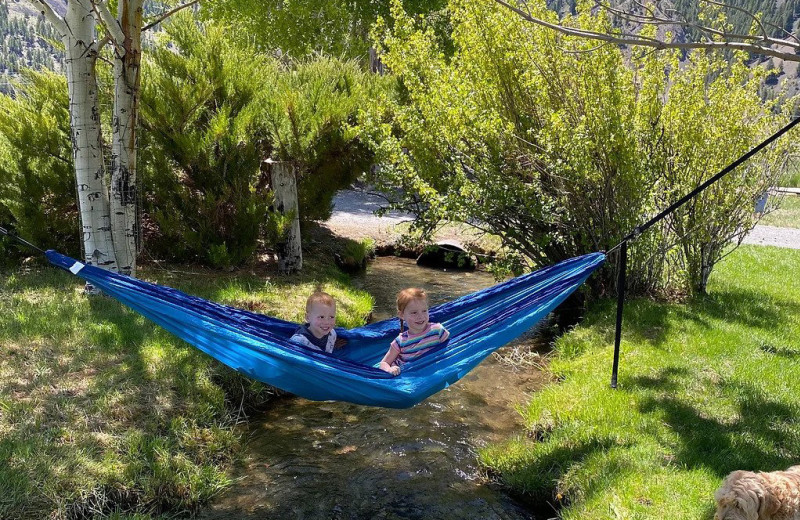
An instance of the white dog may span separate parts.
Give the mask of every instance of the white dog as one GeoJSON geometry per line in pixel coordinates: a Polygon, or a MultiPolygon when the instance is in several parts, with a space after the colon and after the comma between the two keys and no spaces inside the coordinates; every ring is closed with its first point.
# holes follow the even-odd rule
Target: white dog
{"type": "Polygon", "coordinates": [[[717,505],[715,520],[800,520],[800,464],[785,471],[765,472],[735,471],[729,474],[715,494],[717,505]]]}

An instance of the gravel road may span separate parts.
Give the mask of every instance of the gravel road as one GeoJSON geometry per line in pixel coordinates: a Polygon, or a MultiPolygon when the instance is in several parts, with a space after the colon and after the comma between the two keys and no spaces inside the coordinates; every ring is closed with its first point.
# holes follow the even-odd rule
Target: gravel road
{"type": "MultiPolygon", "coordinates": [[[[393,242],[402,234],[397,228],[398,224],[412,220],[412,215],[399,212],[391,212],[381,217],[375,216],[373,212],[385,204],[385,200],[378,195],[356,190],[341,190],[334,199],[334,210],[330,219],[324,224],[335,233],[352,239],[374,238],[379,245],[393,242]]],[[[800,229],[787,228],[759,225],[745,238],[744,243],[751,244],[800,249],[800,229]]]]}
{"type": "Polygon", "coordinates": [[[758,225],[747,236],[744,241],[745,244],[751,244],[772,246],[796,249],[800,249],[800,229],[778,227],[763,225],[758,225]]]}

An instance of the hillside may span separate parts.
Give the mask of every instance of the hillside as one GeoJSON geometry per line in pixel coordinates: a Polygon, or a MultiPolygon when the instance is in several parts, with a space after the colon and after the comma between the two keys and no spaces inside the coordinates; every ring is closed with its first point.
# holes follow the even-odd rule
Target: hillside
{"type": "MultiPolygon", "coordinates": [[[[59,70],[63,67],[63,52],[58,48],[58,38],[51,26],[27,1],[13,0],[0,0],[0,92],[7,92],[9,79],[17,75],[21,68],[39,69],[44,68],[59,70]]],[[[57,12],[64,12],[65,0],[58,0],[50,3],[57,12]]]]}

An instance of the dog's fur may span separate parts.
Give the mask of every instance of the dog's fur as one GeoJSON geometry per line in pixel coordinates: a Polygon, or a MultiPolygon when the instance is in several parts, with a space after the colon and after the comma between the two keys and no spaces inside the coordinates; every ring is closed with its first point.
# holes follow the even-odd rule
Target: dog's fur
{"type": "Polygon", "coordinates": [[[715,520],[800,520],[800,464],[785,471],[765,472],[734,471],[725,478],[721,487],[715,494],[717,505],[715,520]]]}

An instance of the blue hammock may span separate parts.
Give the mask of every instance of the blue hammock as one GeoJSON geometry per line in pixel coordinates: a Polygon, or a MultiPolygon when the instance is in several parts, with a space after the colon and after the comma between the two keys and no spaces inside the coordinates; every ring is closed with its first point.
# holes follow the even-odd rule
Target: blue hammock
{"type": "Polygon", "coordinates": [[[605,260],[604,253],[594,253],[574,258],[431,308],[431,321],[443,323],[450,332],[449,342],[430,351],[406,366],[400,376],[394,377],[376,367],[399,331],[398,319],[391,319],[348,330],[337,329],[337,333],[348,340],[347,346],[334,354],[313,351],[288,341],[298,324],[204,300],[173,289],[89,266],[51,250],[45,253],[50,262],[90,282],[105,293],[226,365],[252,378],[312,400],[338,400],[360,404],[394,408],[409,408],[460,379],[492,352],[523,334],[550,312],[583,283],[605,260]]]}

